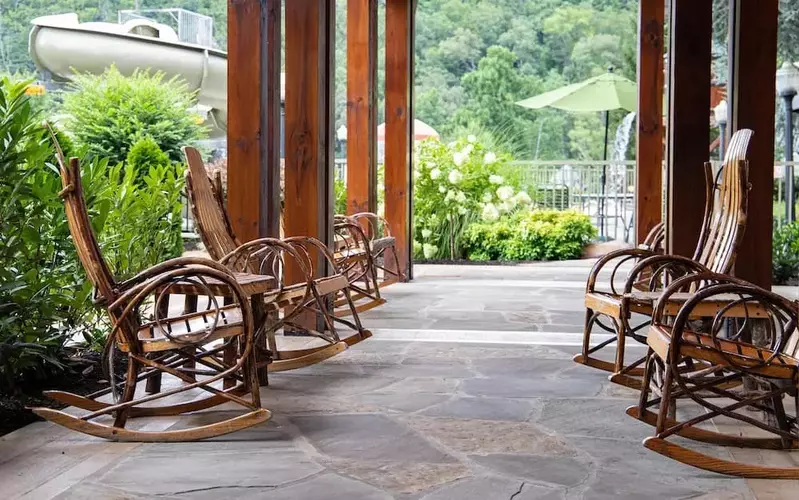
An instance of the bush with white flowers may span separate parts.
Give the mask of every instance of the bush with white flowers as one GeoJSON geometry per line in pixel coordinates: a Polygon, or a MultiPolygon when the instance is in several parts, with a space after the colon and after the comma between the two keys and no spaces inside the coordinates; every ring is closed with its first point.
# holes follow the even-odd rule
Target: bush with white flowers
{"type": "Polygon", "coordinates": [[[488,150],[473,134],[447,145],[435,139],[429,139],[418,144],[414,162],[414,252],[417,258],[432,259],[449,259],[461,257],[460,242],[463,231],[471,222],[497,220],[503,215],[531,205],[530,197],[501,174],[511,158],[507,155],[488,150]]]}

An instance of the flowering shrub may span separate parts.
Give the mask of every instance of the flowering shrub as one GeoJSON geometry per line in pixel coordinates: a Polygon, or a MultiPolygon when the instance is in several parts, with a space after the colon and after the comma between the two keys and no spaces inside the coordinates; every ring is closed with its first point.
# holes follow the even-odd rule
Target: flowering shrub
{"type": "Polygon", "coordinates": [[[500,217],[528,207],[533,202],[527,193],[518,191],[518,187],[507,182],[500,174],[502,168],[512,158],[488,150],[471,135],[465,138],[446,145],[435,139],[424,140],[418,147],[414,172],[414,252],[417,258],[434,259],[449,258],[454,259],[462,256],[461,237],[469,224],[480,219],[486,222],[497,221],[500,217]]]}
{"type": "Polygon", "coordinates": [[[463,237],[463,249],[470,260],[557,260],[572,259],[580,257],[582,250],[596,235],[596,231],[587,215],[572,211],[539,210],[532,212],[521,211],[494,222],[475,223],[469,226],[463,237]]]}

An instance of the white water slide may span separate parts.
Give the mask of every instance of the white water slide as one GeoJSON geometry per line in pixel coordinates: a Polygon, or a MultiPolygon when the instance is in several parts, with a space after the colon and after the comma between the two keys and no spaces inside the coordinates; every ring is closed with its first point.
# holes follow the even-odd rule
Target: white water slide
{"type": "Polygon", "coordinates": [[[208,110],[208,121],[222,133],[226,128],[227,106],[227,52],[181,42],[172,27],[146,19],[134,19],[122,24],[95,22],[80,23],[77,14],[62,14],[36,18],[32,22],[33,26],[29,40],[29,52],[37,67],[50,73],[55,80],[68,81],[74,72],[100,74],[113,64],[125,75],[130,75],[137,69],[161,71],[169,78],[176,76],[185,81],[190,90],[197,92],[198,105],[208,110]]]}

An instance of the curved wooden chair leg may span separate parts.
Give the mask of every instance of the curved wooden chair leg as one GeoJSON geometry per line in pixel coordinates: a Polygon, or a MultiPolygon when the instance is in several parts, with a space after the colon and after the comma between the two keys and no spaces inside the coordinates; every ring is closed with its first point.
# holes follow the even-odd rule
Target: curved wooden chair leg
{"type": "Polygon", "coordinates": [[[344,340],[336,343],[314,349],[289,351],[278,351],[281,357],[286,356],[286,359],[274,359],[268,366],[268,372],[278,372],[292,370],[315,364],[330,358],[344,351],[348,348],[348,344],[344,340]]]}
{"type": "Polygon", "coordinates": [[[271,418],[271,411],[262,408],[218,423],[182,430],[166,431],[139,431],[118,427],[99,424],[87,421],[58,410],[46,408],[36,408],[31,410],[44,419],[76,431],[113,441],[134,442],[175,442],[192,441],[220,436],[240,430],[263,422],[271,418]]]}
{"type": "Polygon", "coordinates": [[[752,479],[799,479],[799,468],[789,468],[771,467],[738,463],[710,456],[667,441],[657,437],[648,437],[642,442],[645,447],[662,455],[685,464],[705,470],[723,474],[752,479]]]}

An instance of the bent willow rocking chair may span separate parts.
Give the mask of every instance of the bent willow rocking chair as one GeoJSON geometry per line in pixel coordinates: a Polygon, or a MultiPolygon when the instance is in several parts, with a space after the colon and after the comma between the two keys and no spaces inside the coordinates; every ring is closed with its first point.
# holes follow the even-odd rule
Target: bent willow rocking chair
{"type": "Polygon", "coordinates": [[[268,366],[269,372],[290,370],[317,363],[335,355],[371,336],[371,332],[363,328],[351,297],[347,277],[340,272],[332,253],[322,242],[312,237],[263,238],[242,244],[235,238],[220,192],[214,188],[205,168],[199,151],[189,146],[183,149],[188,164],[187,187],[195,221],[206,249],[212,258],[232,271],[268,275],[275,279],[274,288],[266,294],[266,311],[272,320],[268,325],[258,325],[256,348],[260,350],[264,336],[272,362],[268,366]],[[280,329],[283,333],[309,335],[321,340],[321,345],[291,350],[279,344],[277,333],[280,329]],[[330,313],[330,306],[337,297],[342,297],[352,317],[350,321],[330,313]],[[321,277],[314,263],[316,254],[326,261],[331,273],[321,277]],[[339,336],[336,324],[343,325],[355,332],[344,339],[339,336]],[[288,282],[289,268],[302,277],[299,283],[288,282]],[[323,327],[311,328],[309,323],[322,323],[323,327]]]}
{"type": "Polygon", "coordinates": [[[644,446],[667,457],[708,471],[750,478],[799,479],[799,468],[772,467],[761,464],[745,464],[706,454],[669,439],[676,436],[704,444],[770,450],[796,450],[799,446],[799,358],[798,304],[783,297],[737,279],[718,275],[702,274],[677,281],[665,291],[654,310],[647,343],[649,347],[639,405],[628,408],[627,414],[655,427],[655,435],[644,440],[644,446]],[[704,285],[683,304],[676,314],[667,307],[671,296],[680,292],[687,280],[702,280],[704,285]],[[694,406],[686,420],[678,420],[682,406],[694,406]],[[724,304],[711,313],[708,304],[724,304]],[[713,417],[715,426],[706,426],[713,417]],[[786,411],[786,402],[794,407],[786,411]]]}
{"type": "MultiPolygon", "coordinates": [[[[381,296],[376,263],[371,247],[371,242],[367,237],[362,226],[353,218],[337,214],[334,218],[334,258],[339,269],[348,279],[351,298],[356,305],[355,310],[359,313],[372,309],[385,303],[385,299],[381,296]]],[[[335,314],[340,317],[351,314],[351,310],[347,306],[346,298],[341,293],[335,303],[336,310],[335,314]]]]}
{"type": "MultiPolygon", "coordinates": [[[[635,326],[631,325],[632,314],[651,316],[655,301],[669,281],[687,274],[708,272],[727,274],[732,266],[745,229],[748,200],[748,164],[745,159],[753,132],[745,128],[734,133],[723,165],[714,182],[711,164],[705,164],[706,191],[705,212],[702,228],[693,258],[662,254],[651,248],[626,249],[612,252],[599,259],[591,270],[586,287],[585,300],[586,312],[582,352],[574,357],[574,361],[612,373],[610,381],[636,389],[640,389],[643,358],[628,365],[624,363],[625,339],[629,337],[646,344],[646,337],[639,332],[650,323],[646,320],[635,326]],[[612,337],[592,345],[592,331],[596,325],[610,333],[612,337]],[[615,343],[615,361],[606,361],[595,356],[597,352],[615,343]],[[609,282],[603,287],[598,283],[600,274],[609,272],[609,282]],[[625,273],[624,286],[620,287],[617,282],[625,273]],[[603,319],[609,320],[611,324],[604,324],[603,319]]],[[[681,291],[690,294],[695,288],[681,291]]],[[[681,295],[683,302],[687,296],[681,295]]]]}
{"type": "MultiPolygon", "coordinates": [[[[45,419],[77,431],[111,440],[152,442],[197,440],[227,434],[267,420],[272,414],[261,406],[253,354],[253,321],[248,294],[228,269],[208,259],[178,258],[159,264],[124,282],[116,282],[102,256],[90,224],[83,196],[78,159],[73,158],[66,164],[61,151],[57,148],[63,187],[62,191],[70,232],[83,266],[96,291],[96,303],[105,307],[112,325],[103,353],[103,365],[111,387],[87,397],[60,391],[44,392],[51,398],[87,411],[83,416],[48,408],[33,408],[34,412],[45,419]],[[178,430],[153,431],[129,426],[133,417],[173,416],[226,404],[235,403],[245,408],[244,414],[213,424],[178,430]],[[189,289],[209,303],[204,310],[190,314],[169,316],[168,296],[172,293],[184,293],[189,289]],[[166,374],[174,384],[158,394],[139,395],[138,382],[166,374]],[[188,399],[196,393],[209,395],[199,399],[188,399]],[[124,367],[125,373],[122,377],[115,371],[124,367]],[[227,298],[224,306],[220,301],[221,297],[227,298]]],[[[268,280],[256,277],[246,285],[256,294],[267,290],[268,280]]]]}

